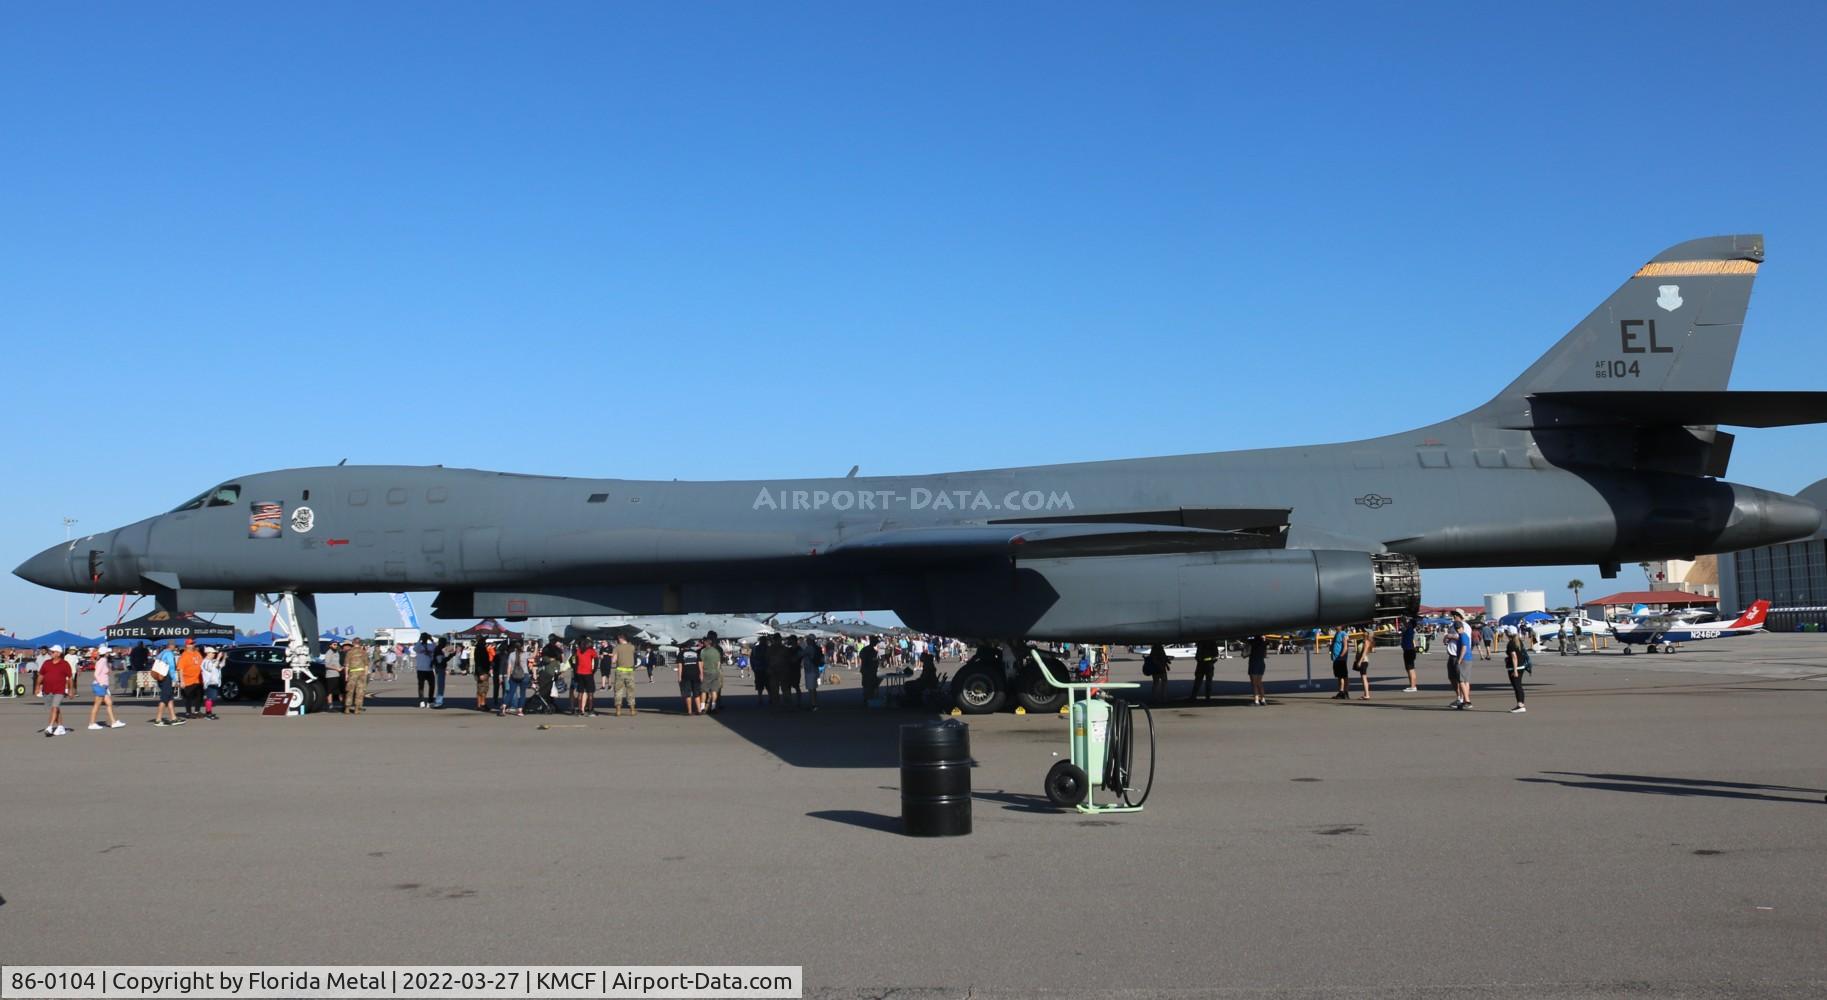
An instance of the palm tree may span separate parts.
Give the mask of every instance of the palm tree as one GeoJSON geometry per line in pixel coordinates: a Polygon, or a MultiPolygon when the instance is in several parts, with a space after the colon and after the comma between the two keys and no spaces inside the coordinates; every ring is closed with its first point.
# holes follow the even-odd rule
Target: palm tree
{"type": "Polygon", "coordinates": [[[1581,605],[1580,597],[1580,593],[1585,585],[1584,581],[1576,578],[1567,582],[1566,587],[1573,592],[1574,598],[1573,604],[1576,609],[1581,605]]]}

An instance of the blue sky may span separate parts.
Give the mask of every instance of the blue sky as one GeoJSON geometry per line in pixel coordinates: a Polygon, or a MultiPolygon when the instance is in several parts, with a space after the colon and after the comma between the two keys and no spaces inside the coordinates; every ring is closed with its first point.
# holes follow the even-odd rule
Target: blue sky
{"type": "MultiPolygon", "coordinates": [[[[1821,4],[1535,4],[1492,13],[1475,5],[847,4],[131,5],[10,4],[1,9],[0,326],[9,378],[0,556],[6,568],[62,536],[62,516],[99,531],[169,507],[216,482],[259,469],[327,463],[435,463],[573,475],[679,478],[904,473],[1350,439],[1430,422],[1486,400],[1646,259],[1667,245],[1704,234],[1763,231],[1769,243],[1732,384],[1741,388],[1823,388],[1827,65],[1818,57],[1827,11],[1821,4]]],[[[1788,492],[1827,475],[1827,430],[1804,428],[1741,433],[1730,478],[1788,492]]],[[[1557,588],[1588,567],[1429,572],[1428,601],[1468,600],[1493,589],[1557,588]]],[[[0,626],[28,635],[63,623],[63,597],[0,579],[0,626]]],[[[326,599],[325,624],[386,625],[391,605],[382,596],[326,599]]],[[[112,601],[70,621],[87,633],[114,619],[112,601]]]]}

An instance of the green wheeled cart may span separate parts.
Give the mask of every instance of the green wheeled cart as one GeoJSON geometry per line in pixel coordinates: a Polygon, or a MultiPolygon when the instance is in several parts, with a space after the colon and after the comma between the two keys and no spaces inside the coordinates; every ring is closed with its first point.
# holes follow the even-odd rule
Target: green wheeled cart
{"type": "Polygon", "coordinates": [[[1091,814],[1140,811],[1150,791],[1155,768],[1155,744],[1152,717],[1146,706],[1108,697],[1103,692],[1111,689],[1140,688],[1140,684],[1123,682],[1067,683],[1056,678],[1037,651],[1031,649],[1029,654],[1047,683],[1066,692],[1067,702],[1063,712],[1069,720],[1069,758],[1055,763],[1044,780],[1047,797],[1053,804],[1091,814]],[[1147,781],[1134,799],[1133,764],[1134,737],[1133,710],[1140,707],[1148,726],[1149,754],[1147,781]],[[1098,805],[1095,792],[1100,787],[1114,796],[1114,801],[1098,805]]]}

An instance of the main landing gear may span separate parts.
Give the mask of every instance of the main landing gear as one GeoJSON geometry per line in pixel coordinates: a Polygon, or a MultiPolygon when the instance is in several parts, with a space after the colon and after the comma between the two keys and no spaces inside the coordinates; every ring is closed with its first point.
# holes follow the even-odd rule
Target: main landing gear
{"type": "Polygon", "coordinates": [[[984,643],[951,678],[951,693],[955,704],[964,714],[988,714],[1016,705],[1031,713],[1057,713],[1067,702],[1066,691],[1048,682],[1034,657],[1038,657],[1058,676],[1068,676],[1067,668],[1057,657],[1034,650],[1024,643],[1012,643],[1007,647],[997,643],[984,643]],[[1009,647],[1017,651],[1012,657],[1008,651],[1009,647]]]}

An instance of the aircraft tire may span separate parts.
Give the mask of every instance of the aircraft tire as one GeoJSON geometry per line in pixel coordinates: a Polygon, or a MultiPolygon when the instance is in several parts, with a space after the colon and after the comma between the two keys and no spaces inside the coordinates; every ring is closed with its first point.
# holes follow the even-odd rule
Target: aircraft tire
{"type": "Polygon", "coordinates": [[[952,683],[952,693],[955,704],[964,714],[990,714],[999,711],[1003,706],[1008,696],[1000,662],[993,664],[967,665],[954,676],[952,683]]]}
{"type": "Polygon", "coordinates": [[[1061,808],[1071,808],[1083,802],[1089,790],[1087,775],[1084,770],[1068,760],[1056,761],[1047,774],[1044,787],[1047,798],[1054,805],[1061,808]]]}
{"type": "MultiPolygon", "coordinates": [[[[1037,668],[1030,663],[1019,673],[1014,694],[1016,702],[1028,712],[1049,714],[1056,713],[1066,702],[1066,691],[1050,685],[1037,668]]],[[[1064,664],[1052,657],[1046,657],[1048,668],[1056,672],[1056,676],[1068,676],[1064,664]]]]}
{"type": "Polygon", "coordinates": [[[304,685],[304,701],[303,712],[308,715],[323,712],[327,699],[327,692],[321,682],[313,681],[304,685]]]}

